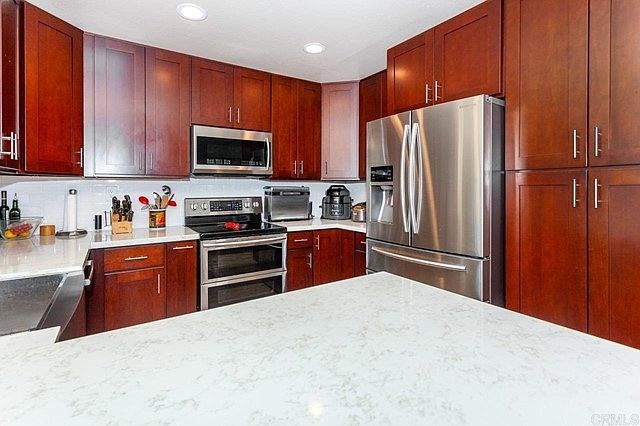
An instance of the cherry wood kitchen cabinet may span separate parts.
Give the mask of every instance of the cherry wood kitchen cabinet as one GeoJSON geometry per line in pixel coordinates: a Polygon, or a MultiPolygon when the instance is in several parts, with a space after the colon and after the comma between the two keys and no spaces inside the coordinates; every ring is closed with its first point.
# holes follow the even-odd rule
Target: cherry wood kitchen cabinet
{"type": "Polygon", "coordinates": [[[271,127],[271,104],[270,100],[271,92],[271,75],[265,72],[241,67],[235,67],[234,72],[234,91],[235,113],[236,120],[235,127],[243,129],[262,131],[270,131],[271,127]]]}
{"type": "Polygon", "coordinates": [[[93,82],[92,87],[85,91],[85,107],[89,110],[84,118],[89,121],[93,113],[93,156],[87,143],[87,163],[93,158],[93,175],[145,175],[146,142],[145,81],[145,47],[136,44],[97,36],[85,35],[85,73],[89,82],[93,82]],[[93,43],[93,52],[86,48],[93,43]]]}
{"type": "Polygon", "coordinates": [[[386,69],[360,81],[359,86],[359,149],[358,154],[359,160],[358,175],[361,180],[366,180],[366,126],[367,122],[378,119],[386,115],[387,103],[387,80],[386,69]]]}
{"type": "Polygon", "coordinates": [[[539,171],[511,172],[507,174],[506,225],[506,308],[582,331],[587,331],[587,205],[586,172],[582,170],[563,170],[559,171],[539,171]]]}
{"type": "Polygon", "coordinates": [[[210,60],[198,58],[191,58],[191,121],[195,124],[225,127],[233,127],[234,73],[234,66],[210,60]]]}
{"type": "Polygon", "coordinates": [[[487,0],[435,27],[434,34],[434,50],[433,71],[435,80],[433,84],[435,102],[445,102],[479,94],[495,95],[502,93],[502,0],[487,0]]]}
{"type": "Polygon", "coordinates": [[[595,166],[627,164],[640,164],[640,129],[636,122],[640,109],[640,81],[638,77],[640,70],[640,56],[637,49],[640,44],[640,32],[637,27],[640,20],[640,1],[592,0],[590,3],[589,46],[589,164],[595,166]]]}
{"type": "Polygon", "coordinates": [[[169,317],[195,312],[197,308],[197,280],[198,270],[197,241],[187,241],[183,242],[167,243],[165,256],[166,262],[166,315],[169,317]]]}
{"type": "Polygon", "coordinates": [[[640,228],[638,224],[638,213],[640,209],[640,167],[631,168],[604,168],[592,169],[589,173],[589,189],[590,193],[589,214],[589,332],[597,336],[616,341],[623,344],[640,348],[640,318],[637,314],[640,310],[640,270],[638,266],[638,253],[640,253],[640,228]]]}
{"type": "Polygon", "coordinates": [[[340,259],[341,251],[341,230],[337,229],[331,229],[329,230],[321,230],[313,232],[314,241],[313,246],[313,279],[314,285],[318,285],[331,282],[336,281],[341,279],[340,259]]]}
{"type": "Polygon", "coordinates": [[[354,276],[359,276],[366,275],[366,234],[359,232],[355,232],[354,245],[354,276]]]}
{"type": "Polygon", "coordinates": [[[1,131],[0,148],[0,172],[14,173],[20,171],[23,154],[20,148],[19,115],[19,34],[20,23],[18,2],[14,0],[0,0],[0,46],[1,50],[0,61],[0,91],[1,95],[0,126],[1,131]]]}
{"type": "Polygon", "coordinates": [[[321,180],[358,180],[358,118],[359,86],[358,82],[349,82],[347,83],[322,84],[322,119],[321,180]]]}
{"type": "Polygon", "coordinates": [[[587,164],[587,52],[589,9],[589,0],[560,1],[548,0],[505,0],[505,34],[506,96],[508,100],[505,129],[506,135],[505,162],[507,170],[583,167],[587,164]]]}
{"type": "Polygon", "coordinates": [[[431,29],[387,50],[387,80],[388,102],[387,109],[389,114],[394,114],[400,112],[424,107],[433,102],[434,60],[434,31],[431,29]]]}
{"type": "Polygon", "coordinates": [[[298,178],[308,180],[319,180],[321,176],[321,155],[322,103],[322,88],[321,84],[309,81],[298,80],[298,142],[297,147],[300,164],[298,171],[298,178]]]}
{"type": "Polygon", "coordinates": [[[24,54],[24,123],[25,171],[38,174],[83,175],[83,34],[81,30],[28,3],[23,2],[24,32],[24,43],[22,47],[24,54]]]}
{"type": "Polygon", "coordinates": [[[185,177],[189,175],[190,167],[190,58],[184,54],[153,48],[146,48],[146,175],[185,177]]]}
{"type": "Polygon", "coordinates": [[[313,258],[313,251],[311,247],[291,250],[288,250],[287,255],[287,291],[293,291],[313,286],[313,266],[312,262],[313,258]]]}
{"type": "Polygon", "coordinates": [[[354,266],[355,254],[354,250],[355,246],[355,236],[353,231],[341,230],[340,233],[340,241],[339,264],[338,268],[339,270],[339,279],[346,279],[354,277],[354,266]]]}

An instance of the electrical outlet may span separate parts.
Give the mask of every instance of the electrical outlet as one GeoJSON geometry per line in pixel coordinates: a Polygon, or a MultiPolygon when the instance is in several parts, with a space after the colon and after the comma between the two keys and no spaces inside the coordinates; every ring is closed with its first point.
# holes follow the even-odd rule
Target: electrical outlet
{"type": "Polygon", "coordinates": [[[117,195],[119,189],[117,185],[112,185],[114,186],[107,186],[106,189],[107,195],[111,197],[117,195]]]}

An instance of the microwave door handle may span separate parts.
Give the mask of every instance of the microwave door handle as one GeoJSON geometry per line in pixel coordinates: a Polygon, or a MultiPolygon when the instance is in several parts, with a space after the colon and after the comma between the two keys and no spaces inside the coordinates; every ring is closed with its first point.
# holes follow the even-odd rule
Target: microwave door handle
{"type": "Polygon", "coordinates": [[[269,138],[265,138],[266,146],[266,167],[268,170],[271,166],[271,146],[269,138]]]}

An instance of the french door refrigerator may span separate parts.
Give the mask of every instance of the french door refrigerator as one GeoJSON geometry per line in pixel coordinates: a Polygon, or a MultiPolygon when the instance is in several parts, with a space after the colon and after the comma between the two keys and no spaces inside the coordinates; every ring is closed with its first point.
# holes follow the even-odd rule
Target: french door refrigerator
{"type": "Polygon", "coordinates": [[[367,199],[369,212],[367,220],[367,268],[369,272],[386,271],[496,305],[504,306],[503,228],[504,212],[504,101],[484,95],[480,95],[394,115],[367,123],[367,199]]]}

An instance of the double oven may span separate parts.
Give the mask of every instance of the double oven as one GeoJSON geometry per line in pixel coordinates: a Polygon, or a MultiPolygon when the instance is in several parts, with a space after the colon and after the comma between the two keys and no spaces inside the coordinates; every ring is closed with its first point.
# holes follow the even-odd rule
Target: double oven
{"type": "Polygon", "coordinates": [[[204,310],[273,295],[286,291],[286,267],[287,239],[285,227],[262,222],[262,201],[260,197],[247,197],[245,198],[225,198],[185,199],[186,225],[200,234],[200,309],[204,310]]]}

